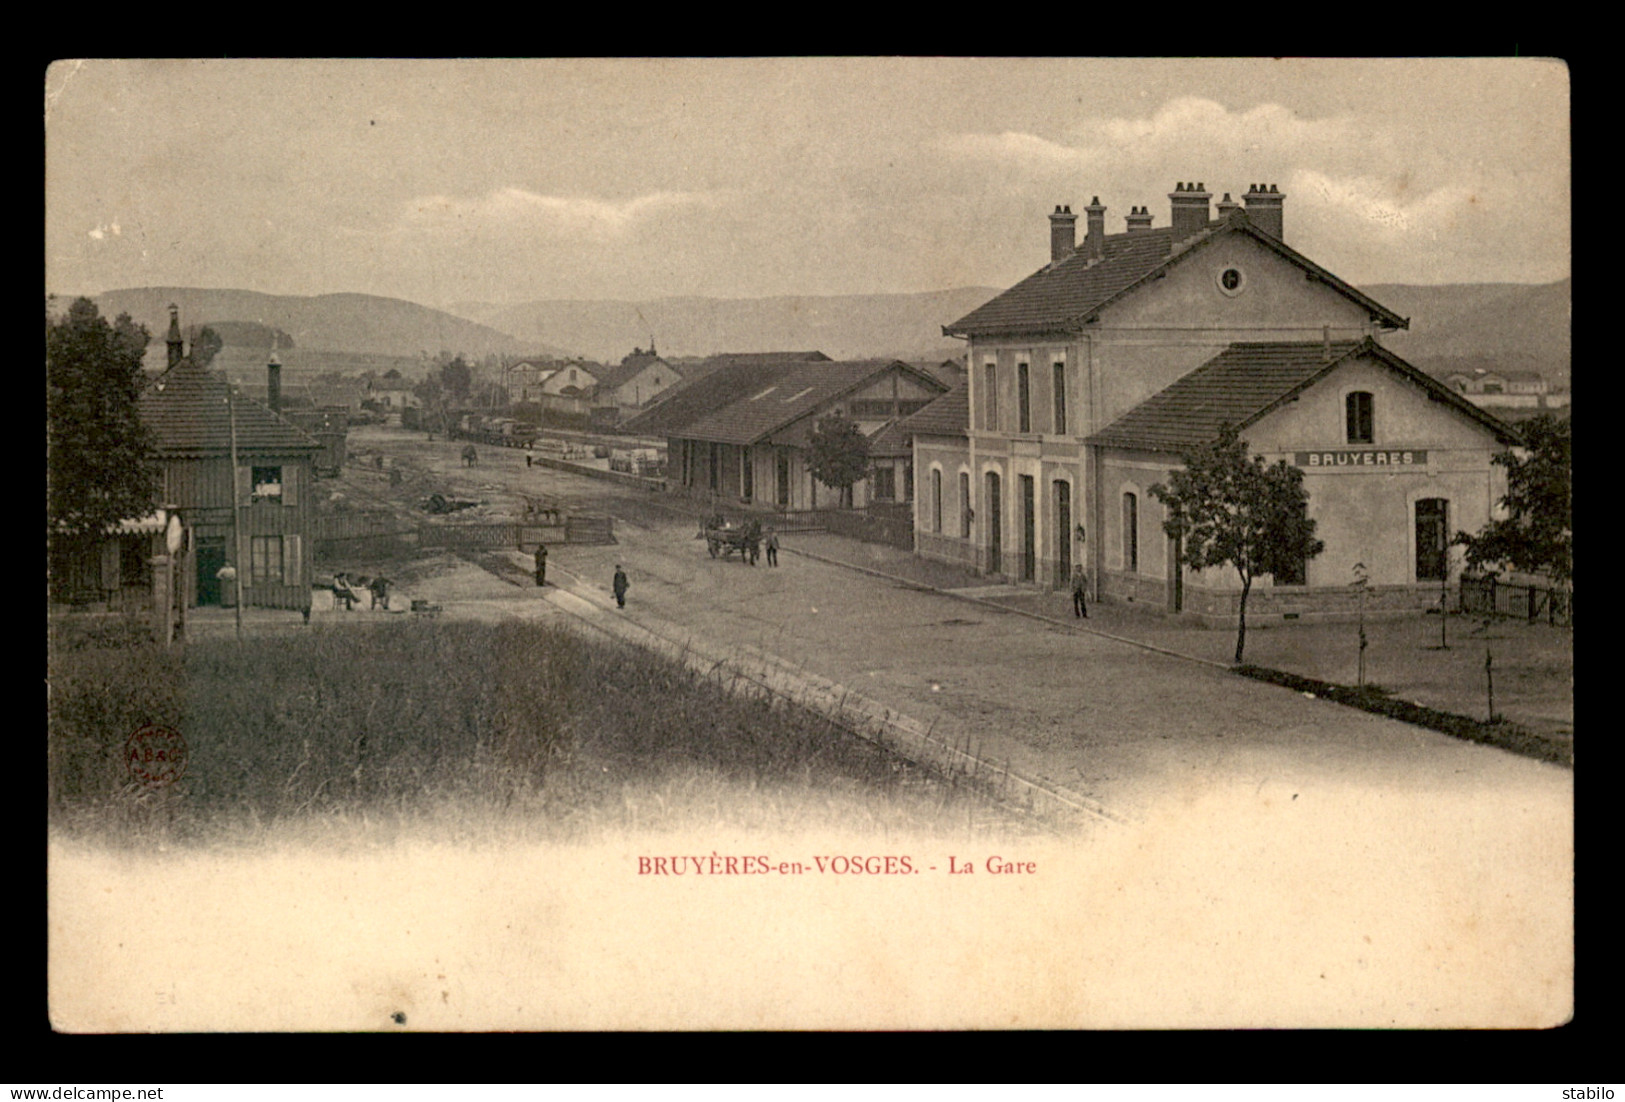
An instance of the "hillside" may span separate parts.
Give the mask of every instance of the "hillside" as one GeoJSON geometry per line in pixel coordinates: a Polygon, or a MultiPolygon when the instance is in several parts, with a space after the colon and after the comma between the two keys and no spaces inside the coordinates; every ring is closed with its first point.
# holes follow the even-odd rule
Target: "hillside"
{"type": "Polygon", "coordinates": [[[1411,321],[1410,330],[1384,335],[1383,343],[1417,366],[1435,374],[1476,367],[1537,371],[1556,384],[1568,385],[1570,372],[1572,279],[1547,284],[1371,285],[1360,290],[1411,321]]]}
{"type": "Polygon", "coordinates": [[[662,354],[704,356],[712,353],[817,348],[837,359],[880,357],[921,358],[959,354],[963,347],[941,334],[941,328],[999,293],[994,288],[961,288],[947,291],[912,294],[804,296],[730,300],[699,297],[678,297],[644,301],[589,301],[545,300],[510,306],[475,303],[457,303],[452,309],[516,336],[530,345],[543,342],[597,358],[616,360],[653,339],[662,354]]]}
{"type": "MultiPolygon", "coordinates": [[[[974,287],[919,294],[783,297],[730,300],[689,296],[643,301],[544,300],[517,305],[458,303],[455,314],[396,299],[367,295],[275,296],[246,291],[152,288],[112,291],[97,297],[105,315],[127,311],[154,333],[151,357],[161,362],[169,301],[179,304],[185,325],[214,324],[230,339],[221,366],[257,371],[267,347],[239,340],[273,327],[288,333],[296,346],[281,353],[289,373],[399,368],[411,374],[421,352],[458,351],[478,360],[491,352],[505,355],[572,354],[614,362],[653,337],[660,351],[667,356],[706,356],[714,353],[817,348],[837,359],[880,357],[939,359],[962,354],[964,345],[941,335],[941,328],[996,295],[996,289],[974,287]]],[[[1385,345],[1433,374],[1477,366],[1539,372],[1558,385],[1569,384],[1571,279],[1549,284],[1370,285],[1361,290],[1412,321],[1410,330],[1384,335],[1385,345]]]]}
{"type": "MultiPolygon", "coordinates": [[[[178,304],[183,325],[205,325],[219,322],[250,323],[277,328],[291,336],[297,349],[407,356],[448,350],[475,356],[532,351],[506,333],[460,317],[403,300],[363,294],[335,294],[305,297],[271,295],[248,291],[168,287],[117,289],[95,297],[105,317],[125,312],[149,329],[160,355],[168,325],[168,304],[178,304]]],[[[253,331],[245,327],[228,327],[235,332],[253,331]]]]}

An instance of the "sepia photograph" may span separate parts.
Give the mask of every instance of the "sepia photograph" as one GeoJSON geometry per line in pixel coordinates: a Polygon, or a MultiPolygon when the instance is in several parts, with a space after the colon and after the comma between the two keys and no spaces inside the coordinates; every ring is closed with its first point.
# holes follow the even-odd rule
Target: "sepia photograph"
{"type": "Polygon", "coordinates": [[[1570,401],[1572,220],[1569,68],[1555,58],[578,58],[57,60],[44,73],[47,412],[47,996],[59,1034],[736,1030],[1555,1029],[1574,1017],[1574,752],[1570,401]]]}

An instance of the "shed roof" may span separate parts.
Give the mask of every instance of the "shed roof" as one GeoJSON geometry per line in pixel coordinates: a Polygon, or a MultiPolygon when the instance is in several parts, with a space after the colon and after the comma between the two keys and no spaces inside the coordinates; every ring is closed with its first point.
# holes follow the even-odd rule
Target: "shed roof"
{"type": "Polygon", "coordinates": [[[184,359],[155,379],[138,400],[140,417],[154,432],[156,450],[161,455],[201,455],[228,454],[231,447],[232,421],[234,417],[238,452],[282,453],[317,450],[319,446],[314,439],[256,401],[237,394],[228,406],[229,385],[222,376],[197,367],[190,359],[184,359]]]}
{"type": "Polygon", "coordinates": [[[767,385],[786,365],[811,362],[832,363],[823,353],[769,352],[719,355],[682,368],[684,382],[670,389],[655,404],[624,423],[623,428],[630,432],[660,435],[670,432],[717,408],[752,385],[767,385]]]}
{"type": "Polygon", "coordinates": [[[1368,356],[1401,374],[1427,392],[1431,398],[1449,406],[1488,429],[1503,443],[1514,444],[1520,441],[1513,429],[1367,337],[1359,341],[1330,342],[1329,348],[1324,342],[1239,342],[1132,409],[1085,442],[1097,445],[1148,451],[1180,453],[1213,441],[1224,423],[1243,430],[1349,360],[1368,356]]]}
{"type": "Polygon", "coordinates": [[[967,436],[969,425],[969,380],[962,379],[953,389],[897,423],[898,430],[906,438],[918,435],[967,436]]]}
{"type": "MultiPolygon", "coordinates": [[[[776,368],[772,380],[760,379],[749,392],[739,393],[680,428],[680,434],[687,438],[742,445],[755,443],[773,436],[891,370],[901,370],[937,390],[943,387],[935,378],[900,360],[873,359],[849,361],[789,363],[776,368]]],[[[799,437],[774,441],[794,445],[802,443],[799,437]]]]}
{"type": "Polygon", "coordinates": [[[1226,236],[1246,235],[1366,309],[1380,323],[1390,328],[1408,328],[1408,319],[1400,317],[1254,225],[1242,209],[1208,223],[1204,229],[1175,245],[1172,227],[1132,231],[1103,238],[1103,256],[1096,261],[1081,250],[1057,263],[1052,263],[954,323],[943,327],[944,335],[964,337],[1002,333],[1033,333],[1071,330],[1087,322],[1097,311],[1135,290],[1207,244],[1226,236]]]}

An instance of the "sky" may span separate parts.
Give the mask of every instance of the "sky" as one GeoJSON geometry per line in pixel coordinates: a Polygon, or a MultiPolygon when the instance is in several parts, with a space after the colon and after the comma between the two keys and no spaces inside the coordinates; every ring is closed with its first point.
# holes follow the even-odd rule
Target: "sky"
{"type": "Polygon", "coordinates": [[[428,61],[288,60],[59,61],[46,72],[46,291],[67,295],[143,286],[238,288],[278,294],[375,293],[435,306],[536,300],[861,294],[1009,286],[1049,261],[1049,211],[1101,199],[1113,234],[1132,206],[1147,205],[1162,227],[1176,182],[1201,182],[1217,197],[1268,182],[1284,193],[1285,241],[1351,283],[1549,282],[1570,275],[1569,79],[1563,63],[1546,59],[1270,60],[772,58],[428,61]]]}

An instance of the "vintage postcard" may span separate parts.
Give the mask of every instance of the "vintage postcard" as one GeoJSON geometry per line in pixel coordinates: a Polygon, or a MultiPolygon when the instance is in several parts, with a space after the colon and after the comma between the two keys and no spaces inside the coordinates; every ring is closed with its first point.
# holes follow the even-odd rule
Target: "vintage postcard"
{"type": "Polygon", "coordinates": [[[1569,486],[1570,200],[1569,71],[1546,59],[853,59],[61,60],[46,71],[50,1020],[59,1032],[1556,1027],[1574,1012],[1573,653],[1569,486]]]}

